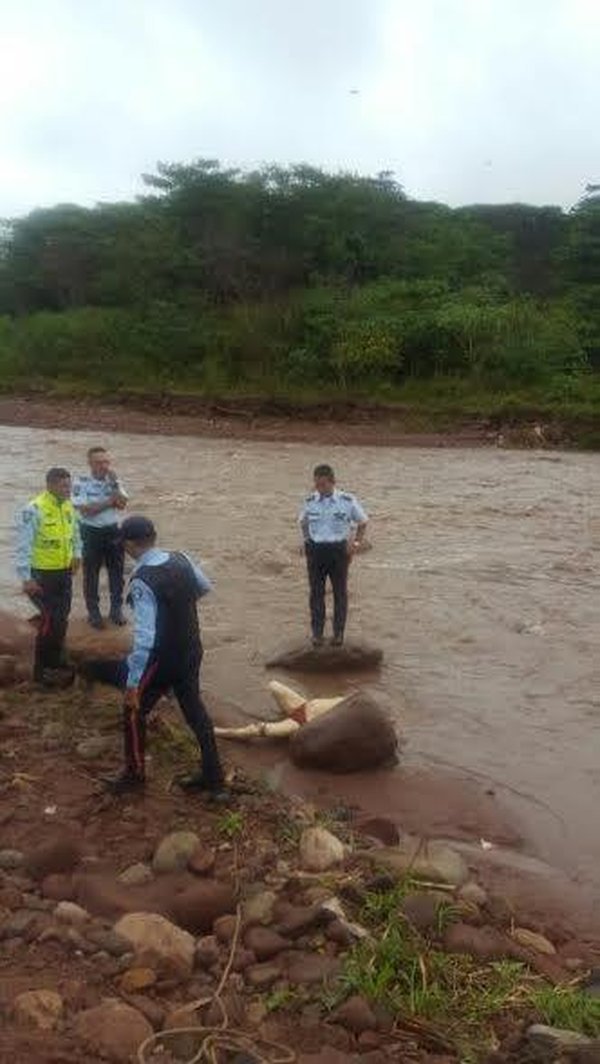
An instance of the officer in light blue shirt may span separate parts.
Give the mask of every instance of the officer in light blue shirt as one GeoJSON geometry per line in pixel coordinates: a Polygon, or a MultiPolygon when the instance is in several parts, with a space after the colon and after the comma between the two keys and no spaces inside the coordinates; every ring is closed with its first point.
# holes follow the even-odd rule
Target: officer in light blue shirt
{"type": "Polygon", "coordinates": [[[120,531],[126,552],[135,562],[127,599],[134,616],[133,648],[127,659],[90,661],[80,667],[81,674],[87,678],[114,685],[124,690],[123,720],[125,763],[124,772],[106,783],[110,793],[117,795],[145,788],[145,748],[146,718],[162,695],[173,691],[187,723],[197,740],[203,760],[197,773],[178,782],[184,790],[203,792],[211,801],[224,802],[228,799],[213,726],[200,692],[199,675],[203,654],[196,602],[211,590],[211,584],[200,568],[184,553],[161,550],[156,544],[156,532],[152,521],[141,515],[125,518],[120,531]]]}
{"type": "Polygon", "coordinates": [[[334,471],[330,465],[320,464],[313,471],[315,489],[305,500],[299,515],[299,523],[303,534],[309,581],[311,625],[314,646],[322,646],[325,623],[325,586],[329,577],[334,597],[333,645],[342,646],[347,616],[347,583],[349,563],[364,538],[369,517],[353,494],[336,489],[334,471]]]}
{"type": "Polygon", "coordinates": [[[91,473],[75,478],[72,493],[73,503],[80,517],[83,546],[83,587],[88,616],[88,624],[97,629],[104,628],[104,622],[100,610],[99,587],[100,570],[104,565],[108,576],[110,599],[110,621],[119,626],[126,624],[123,614],[124,562],[123,546],[119,536],[119,522],[121,513],[127,505],[128,497],[111,466],[111,458],[103,447],[93,447],[86,453],[91,473]]]}

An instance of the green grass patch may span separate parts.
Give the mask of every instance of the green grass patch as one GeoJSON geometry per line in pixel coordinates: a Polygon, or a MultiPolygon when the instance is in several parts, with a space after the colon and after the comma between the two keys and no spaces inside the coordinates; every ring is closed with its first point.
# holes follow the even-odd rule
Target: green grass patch
{"type": "Polygon", "coordinates": [[[530,1001],[532,1006],[546,1025],[577,1031],[592,1038],[600,1038],[600,999],[591,997],[572,987],[554,988],[542,987],[531,992],[530,1001]]]}

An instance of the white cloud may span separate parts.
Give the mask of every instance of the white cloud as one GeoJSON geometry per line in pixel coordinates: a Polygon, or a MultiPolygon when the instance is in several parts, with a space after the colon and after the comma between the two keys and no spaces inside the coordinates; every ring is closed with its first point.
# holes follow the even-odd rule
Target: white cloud
{"type": "Polygon", "coordinates": [[[19,8],[4,1],[0,68],[0,216],[67,199],[82,202],[131,197],[141,189],[140,172],[152,169],[158,159],[185,161],[198,156],[217,157],[230,164],[253,165],[262,161],[303,161],[370,172],[393,168],[411,195],[453,202],[520,200],[571,204],[587,181],[600,179],[597,58],[600,53],[600,4],[595,0],[319,0],[156,0],[97,0],[88,5],[72,0],[23,0],[19,8]]]}

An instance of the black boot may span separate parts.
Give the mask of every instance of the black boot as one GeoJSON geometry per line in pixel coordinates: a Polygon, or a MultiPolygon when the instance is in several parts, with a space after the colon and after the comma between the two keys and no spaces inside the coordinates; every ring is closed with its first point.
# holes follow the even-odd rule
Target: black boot
{"type": "Polygon", "coordinates": [[[202,770],[198,770],[197,772],[189,776],[180,778],[176,781],[179,788],[186,793],[203,793],[207,800],[219,804],[226,804],[230,799],[230,794],[225,787],[223,782],[216,783],[210,783],[203,774],[202,770]]]}
{"type": "Polygon", "coordinates": [[[127,621],[122,612],[121,608],[111,608],[110,613],[110,619],[111,623],[118,627],[126,626],[127,621]]]}
{"type": "Polygon", "coordinates": [[[88,615],[88,622],[89,626],[97,630],[103,630],[105,626],[104,620],[99,612],[94,611],[88,615]]]}
{"type": "Polygon", "coordinates": [[[143,790],[145,786],[145,777],[126,769],[118,776],[112,779],[103,780],[104,787],[107,792],[117,797],[125,794],[143,790]]]}

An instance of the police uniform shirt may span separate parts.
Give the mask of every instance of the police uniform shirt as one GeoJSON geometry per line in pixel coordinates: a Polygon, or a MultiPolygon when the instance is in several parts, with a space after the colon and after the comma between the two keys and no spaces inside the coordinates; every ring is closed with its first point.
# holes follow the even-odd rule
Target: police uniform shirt
{"type": "MultiPolygon", "coordinates": [[[[155,646],[158,609],[156,598],[152,589],[141,579],[136,579],[135,574],[142,567],[164,565],[169,559],[170,553],[153,546],[137,560],[132,575],[129,588],[129,595],[134,615],[134,631],[133,648],[127,660],[128,666],[127,687],[137,687],[140,683],[148,664],[151,653],[155,646]]],[[[184,555],[191,567],[196,578],[198,598],[202,597],[212,590],[212,584],[200,568],[188,556],[184,555]]]]}
{"type": "MultiPolygon", "coordinates": [[[[114,474],[110,473],[103,479],[95,478],[90,474],[85,474],[74,479],[72,491],[72,500],[76,509],[80,512],[81,507],[106,501],[117,492],[127,498],[127,494],[114,474]]],[[[80,514],[80,519],[83,525],[95,528],[102,528],[117,525],[120,519],[120,512],[114,507],[109,507],[93,515],[80,514]]]]}
{"type": "Polygon", "coordinates": [[[336,489],[329,495],[322,495],[317,491],[312,492],[306,499],[299,516],[299,520],[305,539],[317,543],[341,542],[348,539],[352,525],[366,523],[368,518],[366,513],[355,497],[350,493],[336,489]]]}

